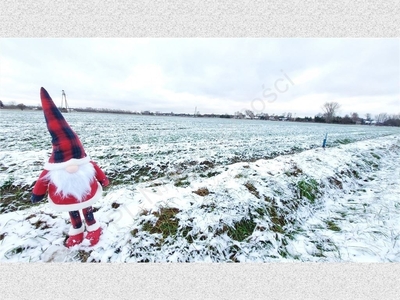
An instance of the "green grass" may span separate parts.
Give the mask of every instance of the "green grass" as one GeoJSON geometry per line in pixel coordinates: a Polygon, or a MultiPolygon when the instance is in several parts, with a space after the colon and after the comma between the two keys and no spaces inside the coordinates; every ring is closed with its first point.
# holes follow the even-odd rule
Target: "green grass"
{"type": "Polygon", "coordinates": [[[227,231],[227,235],[231,238],[240,242],[244,240],[253,234],[256,224],[252,218],[248,218],[250,219],[242,219],[241,221],[234,223],[234,227],[229,227],[227,231]]]}
{"type": "Polygon", "coordinates": [[[11,212],[30,207],[39,204],[32,204],[30,200],[30,195],[33,185],[31,186],[26,185],[24,186],[14,184],[14,178],[10,177],[0,188],[0,213],[4,213],[11,212]]]}
{"type": "Polygon", "coordinates": [[[16,247],[7,251],[4,255],[7,259],[10,259],[11,256],[22,253],[26,248],[21,246],[17,246],[19,247],[16,247]]]}
{"type": "MultiPolygon", "coordinates": [[[[160,246],[168,237],[173,238],[180,236],[184,237],[191,244],[196,237],[200,237],[204,234],[198,233],[195,237],[189,234],[191,227],[189,226],[183,228],[179,228],[179,220],[176,216],[180,211],[180,209],[164,207],[158,211],[151,213],[157,218],[156,221],[146,221],[141,224],[141,229],[136,228],[130,232],[134,237],[138,236],[139,230],[145,231],[151,234],[160,234],[162,237],[159,243],[160,246]]],[[[238,222],[237,222],[231,227],[224,224],[221,228],[215,231],[216,236],[225,233],[232,239],[240,242],[252,235],[256,227],[256,224],[252,216],[249,218],[244,218],[238,222]]],[[[145,211],[140,215],[149,215],[149,211],[145,211]]],[[[208,209],[208,207],[204,207],[204,209],[208,209]]]]}
{"type": "Polygon", "coordinates": [[[213,171],[215,172],[209,172],[205,175],[209,178],[216,176],[220,174],[220,172],[213,171]]]}
{"type": "Polygon", "coordinates": [[[283,234],[285,232],[283,228],[286,224],[287,223],[283,215],[278,214],[277,208],[274,206],[277,204],[274,204],[267,208],[267,209],[271,222],[273,223],[269,230],[271,230],[277,233],[281,233],[283,234]]]}
{"type": "MultiPolygon", "coordinates": [[[[170,236],[173,237],[177,236],[179,222],[175,215],[181,210],[174,208],[163,207],[165,208],[160,208],[160,210],[156,212],[153,212],[153,216],[157,217],[157,222],[153,223],[149,221],[145,222],[142,226],[142,230],[149,232],[151,234],[157,233],[162,235],[163,239],[165,239],[170,236]]],[[[130,232],[134,235],[137,234],[137,229],[135,232],[130,232]]]]}
{"type": "Polygon", "coordinates": [[[335,141],[336,143],[343,144],[347,144],[351,143],[351,140],[347,138],[341,140],[340,139],[335,141]]]}
{"type": "Polygon", "coordinates": [[[187,182],[188,176],[184,176],[184,177],[178,179],[174,184],[174,186],[179,187],[186,187],[190,185],[190,183],[188,180],[187,182]]]}
{"type": "Polygon", "coordinates": [[[340,232],[341,230],[341,229],[335,222],[331,220],[327,220],[325,223],[327,224],[327,227],[328,229],[336,232],[340,232]]]}
{"type": "Polygon", "coordinates": [[[319,188],[319,186],[318,182],[314,179],[310,178],[312,179],[303,179],[297,182],[297,187],[300,198],[306,197],[311,203],[314,203],[319,191],[318,186],[319,188]]]}
{"type": "Polygon", "coordinates": [[[380,159],[382,158],[378,155],[372,152],[371,151],[371,155],[375,158],[379,160],[380,159]]]}
{"type": "Polygon", "coordinates": [[[360,179],[361,178],[359,172],[355,170],[352,170],[351,172],[356,179],[360,179]]]}

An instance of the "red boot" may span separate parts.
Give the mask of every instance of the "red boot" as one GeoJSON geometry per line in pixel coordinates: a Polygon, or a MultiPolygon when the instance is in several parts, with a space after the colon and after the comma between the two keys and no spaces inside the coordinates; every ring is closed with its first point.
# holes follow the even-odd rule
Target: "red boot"
{"type": "Polygon", "coordinates": [[[82,225],[80,228],[74,229],[76,228],[71,227],[69,231],[69,236],[65,243],[65,246],[68,248],[72,247],[79,244],[83,241],[83,237],[84,227],[82,223],[82,225]]]}
{"type": "Polygon", "coordinates": [[[97,244],[100,238],[100,236],[102,232],[100,225],[96,222],[95,224],[88,226],[87,227],[88,232],[86,238],[90,242],[90,246],[93,246],[97,244]]]}

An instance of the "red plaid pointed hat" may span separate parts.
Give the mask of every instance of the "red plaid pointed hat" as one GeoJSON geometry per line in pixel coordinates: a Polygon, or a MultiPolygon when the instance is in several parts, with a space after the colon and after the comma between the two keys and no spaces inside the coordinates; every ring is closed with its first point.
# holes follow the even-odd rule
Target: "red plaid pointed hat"
{"type": "Polygon", "coordinates": [[[59,169],[65,168],[69,165],[79,165],[84,164],[90,161],[84,150],[83,146],[76,133],[71,128],[61,113],[54,103],[47,91],[42,87],[40,91],[42,106],[47,126],[48,129],[52,138],[52,142],[53,150],[48,162],[45,164],[44,168],[48,170],[59,169]]]}

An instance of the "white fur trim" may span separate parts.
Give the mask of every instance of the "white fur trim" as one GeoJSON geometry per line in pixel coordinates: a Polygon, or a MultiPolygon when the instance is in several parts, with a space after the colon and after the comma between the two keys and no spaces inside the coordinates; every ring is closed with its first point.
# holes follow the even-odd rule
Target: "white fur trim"
{"type": "Polygon", "coordinates": [[[86,227],[87,231],[94,231],[98,229],[99,227],[100,229],[100,226],[98,222],[97,222],[94,224],[89,226],[87,225],[86,227]]]}
{"type": "Polygon", "coordinates": [[[76,229],[71,226],[68,233],[69,236],[73,236],[84,232],[84,227],[85,227],[83,223],[82,222],[82,226],[80,228],[76,228],[76,229]]]}
{"type": "Polygon", "coordinates": [[[87,163],[80,166],[69,166],[65,168],[73,167],[77,167],[79,169],[74,173],[70,173],[65,169],[51,170],[42,178],[45,180],[49,180],[55,189],[56,187],[55,195],[62,197],[74,197],[79,202],[87,197],[91,197],[92,188],[91,186],[95,181],[95,177],[96,173],[94,165],[91,163],[87,163]]]}
{"type": "Polygon", "coordinates": [[[52,199],[48,196],[49,204],[49,205],[53,210],[61,212],[64,211],[73,211],[82,209],[90,206],[93,204],[102,197],[102,191],[103,191],[102,187],[99,182],[98,184],[98,188],[95,195],[90,199],[86,201],[80,203],[64,205],[55,204],[52,199]]]}
{"type": "Polygon", "coordinates": [[[52,170],[63,169],[71,165],[82,165],[90,162],[90,157],[88,156],[85,157],[80,159],[77,159],[73,158],[65,162],[58,163],[54,163],[46,162],[44,165],[44,169],[48,170],[52,170]]]}

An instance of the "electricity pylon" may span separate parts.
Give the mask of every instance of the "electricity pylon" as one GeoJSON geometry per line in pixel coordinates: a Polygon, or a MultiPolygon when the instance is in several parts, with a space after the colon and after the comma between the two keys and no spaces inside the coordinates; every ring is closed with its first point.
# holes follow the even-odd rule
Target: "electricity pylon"
{"type": "Polygon", "coordinates": [[[62,94],[61,107],[61,111],[69,112],[69,107],[67,102],[66,95],[64,91],[65,90],[62,90],[62,94]],[[63,105],[65,101],[65,109],[63,105]]]}

